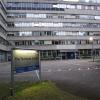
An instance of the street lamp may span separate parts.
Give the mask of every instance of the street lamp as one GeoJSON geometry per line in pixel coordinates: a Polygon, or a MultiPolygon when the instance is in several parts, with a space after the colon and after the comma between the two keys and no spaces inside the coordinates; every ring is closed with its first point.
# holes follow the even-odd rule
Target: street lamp
{"type": "Polygon", "coordinates": [[[93,63],[94,61],[94,46],[93,41],[94,43],[94,39],[95,38],[91,37],[90,36],[89,41],[92,42],[92,48],[91,55],[93,59],[93,63]]]}
{"type": "Polygon", "coordinates": [[[92,43],[94,39],[93,38],[93,37],[90,37],[89,39],[92,43]]]}

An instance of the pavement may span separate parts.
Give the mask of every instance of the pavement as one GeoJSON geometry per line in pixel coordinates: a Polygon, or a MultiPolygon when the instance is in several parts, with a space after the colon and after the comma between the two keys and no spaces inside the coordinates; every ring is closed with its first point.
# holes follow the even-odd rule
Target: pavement
{"type": "MultiPolygon", "coordinates": [[[[59,87],[66,91],[66,90],[76,95],[80,95],[81,96],[90,98],[90,100],[100,100],[100,64],[92,61],[93,60],[89,59],[87,60],[68,60],[44,61],[41,62],[42,80],[51,80],[55,82],[59,87]]],[[[10,80],[10,73],[11,63],[9,62],[5,63],[1,63],[0,66],[0,82],[9,82],[10,80]]],[[[30,71],[32,72],[28,72],[17,74],[15,74],[15,81],[37,81],[38,79],[35,71],[30,71]]]]}

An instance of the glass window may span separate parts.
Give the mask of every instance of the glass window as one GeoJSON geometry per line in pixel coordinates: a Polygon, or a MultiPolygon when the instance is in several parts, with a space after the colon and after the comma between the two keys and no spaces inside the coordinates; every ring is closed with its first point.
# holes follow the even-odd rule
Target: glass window
{"type": "Polygon", "coordinates": [[[96,8],[94,6],[90,6],[90,9],[93,10],[96,8]]]}
{"type": "Polygon", "coordinates": [[[100,6],[97,6],[97,10],[100,10],[100,6]]]}
{"type": "Polygon", "coordinates": [[[54,8],[66,8],[68,6],[65,4],[56,4],[58,5],[53,5],[54,8]]]}
{"type": "Polygon", "coordinates": [[[32,32],[19,32],[19,36],[32,36],[32,32]]]}
{"type": "Polygon", "coordinates": [[[84,6],[87,11],[89,8],[89,6],[84,6]]]}
{"type": "Polygon", "coordinates": [[[26,14],[26,17],[29,18],[46,18],[46,14],[26,14]]]}
{"type": "Polygon", "coordinates": [[[82,9],[82,5],[77,5],[77,9],[82,9]]]}
{"type": "Polygon", "coordinates": [[[95,19],[100,19],[100,16],[95,16],[95,19]]]}
{"type": "Polygon", "coordinates": [[[67,5],[67,8],[71,9],[75,9],[75,5],[67,5]]]}

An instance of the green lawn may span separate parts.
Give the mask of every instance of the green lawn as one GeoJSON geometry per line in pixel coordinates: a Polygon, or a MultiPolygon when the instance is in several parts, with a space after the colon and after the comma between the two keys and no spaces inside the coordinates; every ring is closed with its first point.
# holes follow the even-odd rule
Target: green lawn
{"type": "Polygon", "coordinates": [[[9,88],[10,88],[9,84],[3,83],[1,84],[0,82],[0,100],[4,99],[5,100],[5,98],[9,96],[10,94],[9,88]]]}
{"type": "MultiPolygon", "coordinates": [[[[57,87],[56,86],[55,84],[47,81],[44,82],[39,83],[30,83],[26,82],[16,83],[15,88],[16,92],[14,97],[10,97],[7,99],[3,99],[6,100],[89,100],[87,99],[73,95],[67,92],[65,92],[61,90],[57,87]]],[[[1,86],[0,90],[3,89],[3,90],[2,94],[6,94],[4,92],[4,90],[1,86]]],[[[5,87],[5,91],[6,90],[9,88],[5,87]]],[[[6,92],[8,92],[7,90],[6,92]]]]}
{"type": "Polygon", "coordinates": [[[100,63],[100,60],[95,60],[95,62],[100,63]]]}

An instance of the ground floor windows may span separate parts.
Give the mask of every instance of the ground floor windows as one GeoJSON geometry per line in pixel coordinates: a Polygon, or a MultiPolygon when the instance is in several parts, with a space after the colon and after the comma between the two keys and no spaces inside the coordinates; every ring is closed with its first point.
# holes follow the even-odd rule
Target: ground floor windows
{"type": "Polygon", "coordinates": [[[52,60],[61,59],[61,55],[59,50],[45,50],[41,51],[41,59],[44,60],[52,60]]]}
{"type": "MultiPolygon", "coordinates": [[[[76,59],[89,59],[93,58],[93,55],[94,53],[94,58],[97,59],[95,58],[100,58],[100,49],[95,49],[94,52],[92,55],[92,50],[90,49],[79,49],[81,50],[73,49],[74,50],[70,49],[68,50],[41,50],[40,52],[41,60],[61,60],[76,59]]],[[[2,62],[11,61],[11,52],[1,51],[0,52],[0,64],[2,62]]]]}
{"type": "Polygon", "coordinates": [[[7,53],[4,51],[0,51],[0,62],[6,62],[7,60],[7,53]]]}
{"type": "MultiPolygon", "coordinates": [[[[85,59],[92,58],[93,57],[92,50],[90,49],[84,49],[80,50],[45,50],[41,51],[41,59],[44,60],[58,60],[71,59],[85,59]]],[[[99,49],[95,49],[97,50],[94,50],[94,57],[96,58],[100,57],[100,50],[99,49]]]]}

